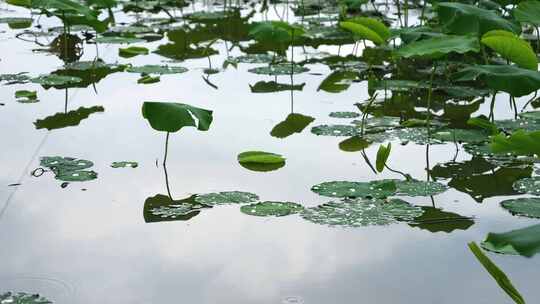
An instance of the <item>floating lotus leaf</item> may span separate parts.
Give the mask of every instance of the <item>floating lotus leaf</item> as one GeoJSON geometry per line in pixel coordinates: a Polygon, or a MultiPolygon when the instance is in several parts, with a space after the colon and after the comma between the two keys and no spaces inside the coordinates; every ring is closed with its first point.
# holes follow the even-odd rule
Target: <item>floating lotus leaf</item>
{"type": "Polygon", "coordinates": [[[145,40],[137,38],[130,37],[112,36],[100,36],[102,37],[98,37],[95,39],[96,43],[113,44],[128,44],[145,42],[145,40]]]}
{"type": "Polygon", "coordinates": [[[489,134],[481,130],[471,129],[444,129],[435,132],[432,134],[433,138],[443,141],[448,142],[457,142],[478,143],[487,142],[489,134]]]}
{"type": "Polygon", "coordinates": [[[112,168],[136,168],[138,167],[138,163],[137,162],[129,161],[120,161],[118,162],[113,162],[111,165],[112,168]]]}
{"type": "Polygon", "coordinates": [[[7,85],[17,84],[21,84],[28,83],[31,79],[30,77],[26,75],[28,73],[24,72],[20,72],[22,73],[12,74],[0,74],[0,82],[1,82],[5,81],[7,85]]]}
{"type": "Polygon", "coordinates": [[[51,157],[42,157],[40,161],[40,165],[49,169],[54,172],[55,178],[59,180],[68,182],[73,181],[87,181],[92,180],[97,178],[97,173],[93,171],[83,170],[93,167],[93,162],[86,160],[73,158],[69,157],[64,157],[55,156],[51,157]]]}
{"type": "Polygon", "coordinates": [[[43,297],[38,294],[30,294],[21,292],[17,293],[7,292],[0,295],[0,303],[3,304],[52,304],[52,302],[43,297]]]}
{"type": "Polygon", "coordinates": [[[289,63],[282,63],[273,65],[254,68],[248,70],[248,72],[256,74],[267,75],[271,75],[275,76],[282,75],[298,74],[303,73],[309,71],[309,69],[305,67],[298,65],[297,64],[293,65],[289,63]]]}
{"type": "Polygon", "coordinates": [[[236,58],[237,61],[243,63],[269,63],[275,61],[280,61],[284,58],[280,56],[276,56],[268,54],[247,54],[237,57],[236,58]]]}
{"type": "Polygon", "coordinates": [[[145,200],[143,212],[145,223],[168,221],[186,221],[199,214],[201,210],[212,207],[196,202],[195,199],[195,195],[179,200],[173,200],[167,195],[158,194],[145,200]]]}
{"type": "Polygon", "coordinates": [[[521,255],[527,257],[531,257],[540,251],[540,225],[534,225],[528,227],[504,233],[489,233],[485,240],[481,245],[484,249],[495,252],[504,254],[521,255]]]}
{"type": "Polygon", "coordinates": [[[249,85],[252,93],[268,93],[284,91],[290,91],[294,90],[298,91],[302,91],[305,85],[305,83],[295,85],[278,83],[274,81],[259,81],[253,85],[249,85]]]}
{"type": "Polygon", "coordinates": [[[31,82],[39,84],[45,87],[48,86],[58,86],[76,84],[82,81],[82,79],[78,77],[66,76],[58,75],[54,74],[51,74],[47,75],[43,75],[36,78],[31,79],[31,82]]]}
{"type": "Polygon", "coordinates": [[[441,183],[429,181],[410,180],[408,181],[396,181],[397,195],[414,196],[430,196],[439,194],[447,190],[449,188],[441,183]]]}
{"type": "Polygon", "coordinates": [[[536,120],[540,120],[540,111],[530,111],[526,112],[523,112],[519,114],[520,117],[526,119],[536,120]]]}
{"type": "Polygon", "coordinates": [[[355,112],[350,112],[344,111],[346,112],[332,112],[328,115],[331,117],[336,118],[356,118],[360,116],[360,114],[355,112]]]}
{"type": "Polygon", "coordinates": [[[520,193],[523,193],[535,195],[540,195],[540,177],[536,175],[536,177],[525,178],[517,180],[513,185],[513,189],[520,193]]]}
{"type": "Polygon", "coordinates": [[[258,151],[249,151],[238,154],[238,161],[242,167],[252,171],[265,172],[269,171],[273,171],[285,166],[285,158],[278,154],[266,152],[258,151]]]}
{"type": "Polygon", "coordinates": [[[298,213],[305,209],[303,206],[299,204],[290,202],[280,202],[267,201],[243,206],[239,209],[244,213],[249,215],[266,217],[273,216],[280,217],[298,213]]]}
{"type": "Polygon", "coordinates": [[[349,197],[362,197],[385,198],[394,195],[397,191],[395,180],[379,180],[381,181],[362,182],[340,181],[325,182],[315,185],[311,189],[312,191],[322,196],[331,197],[338,197],[342,198],[349,197]]]}
{"type": "Polygon", "coordinates": [[[259,197],[255,194],[247,192],[235,191],[225,191],[227,192],[211,193],[199,195],[194,200],[199,203],[211,206],[215,205],[234,204],[243,204],[252,203],[258,201],[259,197]]]}
{"type": "Polygon", "coordinates": [[[184,73],[188,71],[188,69],[183,67],[178,66],[156,65],[144,65],[146,66],[132,67],[128,67],[126,70],[127,72],[145,74],[157,74],[161,75],[168,74],[177,74],[184,73]]]}
{"type": "Polygon", "coordinates": [[[536,198],[532,197],[533,198],[522,198],[512,199],[506,200],[501,202],[501,206],[507,210],[514,215],[517,215],[534,218],[540,218],[540,198],[536,198]]]}
{"type": "Polygon", "coordinates": [[[350,125],[319,125],[321,126],[316,126],[311,129],[311,132],[316,135],[325,136],[354,136],[360,134],[360,128],[350,125]]]}
{"type": "Polygon", "coordinates": [[[129,58],[134,57],[140,55],[146,55],[150,54],[148,49],[144,47],[134,46],[129,46],[131,47],[123,48],[119,48],[119,56],[125,58],[129,58]]]}
{"type": "Polygon", "coordinates": [[[317,224],[332,226],[355,227],[383,225],[387,225],[401,221],[412,221],[423,214],[423,210],[419,207],[413,206],[406,202],[398,199],[381,200],[379,199],[347,199],[341,202],[331,202],[315,207],[304,209],[300,216],[304,219],[317,224]]]}

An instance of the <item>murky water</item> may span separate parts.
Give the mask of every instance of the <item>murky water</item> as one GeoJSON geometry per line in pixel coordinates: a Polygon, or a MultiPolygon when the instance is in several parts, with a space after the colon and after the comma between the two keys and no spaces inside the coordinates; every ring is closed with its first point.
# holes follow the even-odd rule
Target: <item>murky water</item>
{"type": "MultiPolygon", "coordinates": [[[[182,199],[194,194],[235,190],[256,193],[262,200],[297,202],[309,208],[331,200],[310,191],[312,185],[335,180],[364,181],[402,177],[388,170],[375,176],[360,154],[341,151],[337,146],[345,137],[316,136],[309,131],[311,127],[323,124],[348,124],[352,119],[331,118],[327,114],[337,111],[358,111],[354,104],[368,99],[366,81],[352,83],[349,89],[337,94],[316,90],[321,82],[331,71],[323,64],[308,64],[310,72],[293,76],[295,84],[306,83],[302,91],[286,92],[254,94],[249,87],[260,80],[271,81],[274,77],[247,73],[248,69],[262,65],[240,63],[237,69],[231,67],[208,78],[217,88],[208,85],[202,78],[209,59],[201,58],[180,62],[189,72],[162,76],[160,82],[148,85],[137,84],[138,74],[120,72],[109,75],[93,87],[47,90],[36,84],[1,86],[0,95],[0,143],[0,291],[21,291],[40,294],[57,303],[148,303],[171,302],[194,303],[503,303],[511,302],[469,251],[467,242],[482,240],[490,232],[503,232],[535,224],[534,220],[512,216],[498,204],[507,197],[486,195],[481,203],[454,188],[433,197],[404,197],[407,202],[419,206],[432,206],[467,217],[474,217],[474,225],[447,232],[433,232],[403,223],[355,228],[330,227],[309,222],[296,215],[281,217],[255,217],[241,213],[237,205],[218,206],[204,211],[188,220],[146,223],[143,214],[145,200],[158,194],[167,194],[163,159],[165,134],[152,129],[140,113],[143,101],[165,101],[186,103],[213,111],[214,122],[208,132],[187,128],[170,135],[167,166],[169,188],[174,199],[182,199]],[[65,189],[50,171],[37,178],[31,175],[42,156],[68,156],[92,161],[99,178],[85,182],[70,182],[65,189]],[[35,121],[65,110],[66,93],[68,111],[84,107],[102,106],[105,111],[93,114],[78,125],[49,131],[35,128],[35,121]],[[245,170],[237,161],[237,154],[251,150],[271,151],[286,156],[286,165],[278,170],[264,173],[245,170]],[[270,136],[271,130],[292,112],[316,118],[303,132],[282,139],[270,136]],[[13,96],[20,89],[37,90],[40,102],[31,104],[16,103],[13,96]],[[114,161],[137,161],[138,168],[110,168],[114,161]]],[[[64,64],[57,56],[35,50],[40,46],[13,37],[19,31],[0,24],[0,73],[28,72],[35,76],[50,73],[64,64]]],[[[504,270],[527,300],[539,299],[538,278],[539,257],[528,258],[490,255],[493,261],[504,270]]],[[[423,181],[426,177],[425,146],[412,143],[401,145],[396,141],[388,164],[423,181]]],[[[139,65],[165,63],[168,59],[153,53],[128,59],[118,58],[118,44],[99,44],[99,55],[103,62],[139,65]]],[[[453,144],[430,146],[430,165],[471,159],[471,155],[460,149],[457,155],[453,144]]],[[[219,67],[228,56],[222,40],[212,46],[220,53],[211,57],[213,65],[219,67]]],[[[513,117],[507,107],[507,97],[500,95],[502,107],[496,109],[496,119],[513,117]]],[[[315,55],[316,49],[297,47],[295,55],[303,59],[315,55]]],[[[94,60],[97,48],[86,44],[81,60],[94,60]]],[[[28,16],[28,11],[10,8],[1,12],[2,16],[28,16]]],[[[504,180],[488,179],[486,188],[508,187],[504,180]]],[[[155,50],[165,40],[136,44],[155,50]]],[[[326,46],[318,49],[337,55],[338,48],[326,46]]],[[[374,159],[378,145],[373,145],[365,150],[374,159]]],[[[58,24],[43,16],[40,22],[45,25],[58,24]]],[[[340,48],[341,53],[351,53],[351,45],[340,48]]],[[[289,76],[278,76],[279,82],[289,83],[289,76]]],[[[486,102],[479,112],[487,113],[489,106],[486,102]]],[[[237,48],[230,51],[231,56],[241,55],[237,48]]]]}

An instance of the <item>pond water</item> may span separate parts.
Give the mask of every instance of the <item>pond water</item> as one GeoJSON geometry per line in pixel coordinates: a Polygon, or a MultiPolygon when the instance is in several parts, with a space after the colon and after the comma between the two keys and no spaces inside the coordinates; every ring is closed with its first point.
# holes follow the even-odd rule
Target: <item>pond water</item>
{"type": "MultiPolygon", "coordinates": [[[[308,209],[332,201],[340,203],[340,198],[322,196],[311,190],[314,185],[335,181],[366,182],[385,179],[406,179],[390,169],[375,173],[359,151],[349,152],[339,144],[351,136],[316,135],[316,125],[346,125],[358,132],[352,121],[363,117],[338,118],[328,115],[333,112],[361,113],[356,105],[370,99],[367,80],[363,74],[339,79],[329,86],[320,85],[334,70],[322,58],[340,55],[350,67],[342,71],[359,71],[364,43],[353,44],[289,47],[286,55],[310,70],[300,74],[275,76],[254,74],[247,70],[269,64],[234,62],[225,69],[221,66],[229,58],[238,58],[253,41],[247,37],[247,23],[289,16],[289,20],[308,25],[285,4],[271,5],[267,13],[256,12],[249,20],[230,17],[230,22],[201,23],[181,17],[193,12],[222,12],[223,4],[198,3],[172,12],[178,19],[173,23],[161,23],[167,13],[121,12],[126,1],[114,9],[117,25],[136,34],[149,31],[128,26],[138,21],[164,37],[130,44],[147,48],[151,53],[128,58],[119,57],[119,49],[129,45],[81,42],[76,61],[138,66],[151,65],[185,66],[188,72],[162,75],[157,83],[139,84],[140,74],[118,71],[84,85],[50,88],[31,82],[15,84],[0,83],[0,113],[1,147],[0,162],[0,293],[21,292],[40,295],[55,303],[152,303],[166,302],[201,303],[507,303],[512,302],[474,256],[466,244],[483,241],[489,232],[506,232],[539,223],[532,218],[514,216],[499,204],[506,199],[532,196],[516,192],[511,186],[519,179],[534,176],[535,160],[519,162],[470,155],[460,141],[429,145],[427,164],[425,142],[388,136],[363,150],[374,166],[379,145],[393,143],[387,165],[413,179],[437,181],[448,188],[423,197],[411,192],[398,197],[416,208],[417,218],[424,213],[425,219],[360,218],[348,224],[328,224],[332,219],[313,220],[303,211],[285,216],[259,216],[243,213],[239,204],[226,204],[175,215],[179,203],[169,202],[203,194],[226,191],[242,191],[256,194],[261,201],[294,202],[308,209]],[[154,130],[140,110],[146,101],[183,103],[213,111],[213,120],[208,132],[186,127],[169,135],[166,168],[163,163],[167,133],[154,130]],[[58,169],[44,166],[43,157],[69,157],[91,161],[98,178],[85,181],[68,181],[60,179],[58,169]],[[280,154],[286,159],[285,165],[269,172],[254,171],[238,163],[238,154],[248,151],[265,151],[280,154]],[[164,48],[175,35],[187,39],[207,51],[193,51],[195,58],[176,61],[154,51],[164,48]],[[277,81],[287,88],[279,92],[253,93],[255,83],[277,81]],[[21,103],[14,96],[17,90],[37,91],[38,102],[21,103]],[[39,120],[67,112],[73,123],[47,124],[39,120]],[[137,167],[112,168],[112,162],[137,162],[137,167]],[[280,132],[275,126],[300,115],[280,132]],[[289,91],[291,81],[302,89],[289,91]],[[209,64],[220,72],[208,73],[209,64]],[[189,27],[184,36],[179,29],[189,27]],[[210,49],[216,53],[207,58],[210,49]]],[[[61,70],[69,58],[46,50],[63,29],[50,33],[48,29],[62,25],[58,18],[30,14],[27,9],[0,3],[0,17],[33,17],[32,26],[20,29],[0,23],[0,75],[27,72],[31,78],[61,70]]],[[[539,258],[485,253],[504,271],[521,294],[532,304],[539,298],[538,277],[539,258]]],[[[399,105],[407,103],[406,118],[420,118],[426,110],[426,90],[407,89],[403,92],[378,90],[377,100],[395,97],[384,114],[399,113],[399,105]]],[[[461,126],[470,115],[489,114],[491,96],[476,102],[478,109],[452,120],[452,111],[442,106],[433,108],[433,120],[461,126]]],[[[497,120],[514,119],[506,93],[499,93],[493,115],[497,120]]],[[[464,98],[456,112],[463,111],[478,98],[464,98]]],[[[245,17],[252,11],[248,3],[238,11],[245,17]]],[[[381,5],[382,14],[394,18],[395,7],[388,11],[381,5]]],[[[531,96],[516,99],[520,110],[531,96]]],[[[418,10],[410,13],[410,23],[417,22],[418,10]]],[[[83,32],[73,27],[72,34],[84,38],[83,32]]],[[[92,68],[79,74],[92,78],[92,68]]],[[[430,78],[419,73],[411,78],[430,78]]]]}

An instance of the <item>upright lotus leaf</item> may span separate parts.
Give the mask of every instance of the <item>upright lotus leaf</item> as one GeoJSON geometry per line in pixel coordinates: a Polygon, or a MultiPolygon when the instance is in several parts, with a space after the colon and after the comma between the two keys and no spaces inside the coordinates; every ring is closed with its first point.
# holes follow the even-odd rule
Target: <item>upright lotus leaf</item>
{"type": "Polygon", "coordinates": [[[383,171],[391,151],[391,143],[388,143],[388,146],[380,145],[377,153],[376,162],[376,168],[378,172],[382,172],[383,171]]]}
{"type": "Polygon", "coordinates": [[[384,41],[386,41],[391,37],[391,33],[389,29],[385,24],[378,20],[373,18],[363,17],[354,17],[356,18],[346,20],[346,21],[356,23],[364,26],[368,28],[378,34],[379,37],[384,41]]]}
{"type": "Polygon", "coordinates": [[[171,132],[178,132],[182,127],[191,126],[195,127],[199,130],[204,131],[208,130],[213,119],[212,111],[196,107],[186,104],[178,103],[156,102],[144,102],[142,109],[143,117],[148,120],[153,129],[158,131],[171,132]]]}
{"type": "Polygon", "coordinates": [[[522,130],[518,130],[513,133],[509,136],[507,136],[501,133],[493,137],[490,147],[494,153],[511,153],[517,155],[535,155],[540,157],[540,131],[530,132],[529,133],[522,130]]]}
{"type": "Polygon", "coordinates": [[[470,81],[479,79],[484,81],[491,90],[506,92],[515,97],[519,97],[527,95],[540,89],[540,72],[530,70],[510,65],[477,65],[473,66],[469,66],[454,74],[455,80],[460,81],[470,81]]]}
{"type": "Polygon", "coordinates": [[[238,161],[241,166],[249,170],[253,171],[262,172],[273,171],[285,166],[285,158],[278,154],[266,152],[258,151],[249,151],[238,154],[238,161]]]}
{"type": "Polygon", "coordinates": [[[540,224],[504,233],[489,233],[484,242],[481,244],[484,249],[495,252],[505,254],[521,255],[527,257],[531,257],[540,251],[540,224]]]}
{"type": "Polygon", "coordinates": [[[265,43],[273,43],[281,45],[282,48],[284,44],[290,43],[294,38],[299,37],[304,34],[304,30],[300,26],[291,25],[285,22],[281,21],[266,21],[254,23],[248,35],[257,41],[265,43]]]}
{"type": "Polygon", "coordinates": [[[504,58],[515,63],[520,67],[536,71],[538,68],[538,60],[536,55],[529,43],[512,33],[504,30],[495,30],[485,33],[481,40],[482,43],[495,51],[504,58]]]}
{"type": "Polygon", "coordinates": [[[398,56],[407,58],[412,57],[418,57],[439,58],[450,53],[456,53],[463,54],[469,52],[480,52],[480,46],[477,38],[472,36],[446,36],[444,37],[438,37],[416,41],[410,43],[397,49],[394,53],[398,56]]]}
{"type": "Polygon", "coordinates": [[[502,289],[513,299],[516,304],[525,304],[525,301],[522,296],[519,292],[513,285],[510,280],[502,270],[495,264],[484,254],[480,248],[475,242],[472,242],[467,245],[471,251],[477,259],[483,266],[493,278],[502,289]]]}
{"type": "Polygon", "coordinates": [[[480,36],[489,31],[499,29],[509,31],[518,34],[521,32],[521,27],[513,22],[506,19],[501,16],[494,11],[480,8],[473,5],[456,2],[440,2],[435,6],[440,22],[445,30],[451,33],[461,35],[474,34],[480,36]]]}
{"type": "Polygon", "coordinates": [[[540,2],[536,0],[525,1],[519,2],[518,6],[513,10],[513,15],[516,20],[522,23],[526,23],[531,24],[537,27],[540,26],[540,2]]]}
{"type": "Polygon", "coordinates": [[[385,40],[375,31],[363,25],[358,23],[345,21],[339,23],[340,27],[347,30],[351,32],[358,38],[361,40],[367,40],[371,41],[377,45],[385,44],[385,40]]]}

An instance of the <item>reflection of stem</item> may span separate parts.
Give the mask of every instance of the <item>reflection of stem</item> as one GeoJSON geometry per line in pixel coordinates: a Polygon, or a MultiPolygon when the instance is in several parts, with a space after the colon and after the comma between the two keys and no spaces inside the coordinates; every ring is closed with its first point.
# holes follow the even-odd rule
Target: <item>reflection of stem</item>
{"type": "Polygon", "coordinates": [[[489,118],[493,124],[494,121],[494,110],[495,100],[497,92],[498,91],[494,91],[492,97],[490,105],[490,109],[489,118]]]}
{"type": "Polygon", "coordinates": [[[170,190],[168,176],[166,164],[167,160],[168,150],[169,134],[171,133],[167,132],[166,137],[165,148],[163,164],[164,171],[166,184],[167,191],[170,198],[172,201],[172,196],[170,190]]]}
{"type": "Polygon", "coordinates": [[[167,168],[165,164],[163,165],[165,178],[167,192],[170,199],[173,200],[170,189],[168,175],[167,168]]]}
{"type": "Polygon", "coordinates": [[[438,66],[434,65],[430,78],[430,83],[428,92],[427,105],[427,117],[426,122],[427,133],[426,154],[426,165],[427,181],[431,180],[430,179],[430,169],[429,154],[430,138],[431,132],[430,128],[431,112],[431,104],[433,85],[433,81],[435,73],[437,67],[438,66]]]}
{"type": "Polygon", "coordinates": [[[430,197],[432,204],[433,207],[436,208],[435,201],[433,195],[430,195],[430,197]]]}
{"type": "Polygon", "coordinates": [[[65,101],[64,112],[67,113],[68,103],[68,88],[66,88],[65,91],[65,101]]]}

